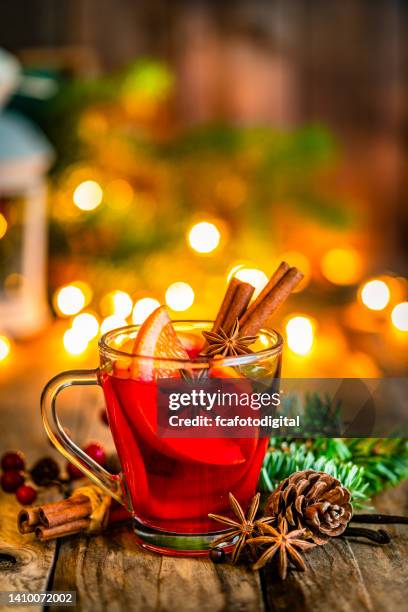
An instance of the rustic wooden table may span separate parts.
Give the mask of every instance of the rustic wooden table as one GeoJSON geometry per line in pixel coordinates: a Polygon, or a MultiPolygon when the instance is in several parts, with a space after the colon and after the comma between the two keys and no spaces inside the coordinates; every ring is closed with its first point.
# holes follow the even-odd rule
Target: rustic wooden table
{"type": "MultiPolygon", "coordinates": [[[[408,528],[404,526],[386,527],[393,539],[389,545],[381,546],[361,541],[337,539],[306,554],[309,568],[306,573],[292,572],[283,584],[269,568],[257,574],[246,568],[213,563],[208,560],[164,557],[142,550],[137,544],[129,526],[115,526],[107,534],[91,537],[73,536],[58,542],[39,543],[31,536],[21,536],[16,529],[16,517],[19,507],[13,496],[0,493],[0,591],[73,590],[77,592],[77,609],[85,611],[121,611],[179,610],[183,612],[228,610],[241,611],[273,610],[351,612],[363,610],[394,612],[408,608],[408,528]]],[[[41,388],[48,378],[59,370],[78,365],[74,363],[67,364],[52,345],[33,343],[29,352],[31,360],[18,359],[0,378],[0,452],[14,448],[25,450],[29,463],[42,456],[54,453],[47,441],[40,422],[38,400],[41,388]],[[39,353],[54,355],[51,366],[45,367],[39,353]]],[[[80,443],[90,439],[100,439],[109,445],[109,434],[98,417],[102,400],[95,390],[69,391],[62,406],[63,417],[74,438],[80,443]]],[[[376,507],[383,512],[408,514],[408,481],[389,491],[376,500],[376,507]]]]}

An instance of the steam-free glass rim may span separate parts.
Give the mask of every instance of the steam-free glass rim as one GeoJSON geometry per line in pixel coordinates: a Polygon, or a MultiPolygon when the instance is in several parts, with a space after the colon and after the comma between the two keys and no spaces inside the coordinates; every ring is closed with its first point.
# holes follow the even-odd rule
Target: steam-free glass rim
{"type": "MultiPolygon", "coordinates": [[[[102,354],[108,354],[116,357],[149,360],[156,362],[187,364],[185,363],[201,365],[208,363],[211,359],[205,357],[201,357],[196,359],[183,359],[171,357],[167,358],[142,355],[128,352],[113,347],[108,343],[114,336],[123,333],[131,333],[140,329],[141,324],[125,326],[108,331],[101,337],[98,344],[99,350],[102,354]]],[[[261,350],[243,355],[224,357],[217,360],[217,363],[221,363],[225,365],[239,365],[251,363],[260,359],[263,359],[277,355],[281,352],[283,344],[283,339],[280,333],[271,328],[261,328],[258,333],[265,335],[274,340],[273,346],[261,350]]],[[[212,325],[214,321],[208,320],[198,320],[175,320],[171,322],[175,324],[196,325],[212,325]]]]}

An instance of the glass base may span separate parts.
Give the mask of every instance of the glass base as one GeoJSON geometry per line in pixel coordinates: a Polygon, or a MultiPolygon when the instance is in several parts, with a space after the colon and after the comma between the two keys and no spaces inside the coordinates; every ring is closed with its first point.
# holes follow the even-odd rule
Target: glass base
{"type": "MultiPolygon", "coordinates": [[[[174,556],[193,556],[197,557],[204,556],[208,556],[211,549],[212,542],[228,529],[211,533],[195,534],[179,534],[172,532],[159,531],[146,526],[134,519],[134,531],[141,546],[146,549],[163,555],[174,556]]],[[[229,547],[222,548],[227,552],[229,547]]]]}

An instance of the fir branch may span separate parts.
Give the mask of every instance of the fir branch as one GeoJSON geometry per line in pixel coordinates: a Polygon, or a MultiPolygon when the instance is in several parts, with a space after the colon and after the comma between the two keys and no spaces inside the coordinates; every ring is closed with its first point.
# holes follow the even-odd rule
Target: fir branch
{"type": "Polygon", "coordinates": [[[351,491],[354,507],[363,507],[368,500],[367,490],[369,484],[364,480],[365,472],[363,467],[357,465],[350,461],[344,462],[332,457],[325,456],[323,451],[313,451],[307,443],[299,441],[288,442],[283,439],[271,438],[271,444],[268,449],[260,475],[260,486],[261,490],[269,492],[273,490],[280,481],[296,471],[311,469],[323,471],[340,480],[344,486],[351,491]]]}
{"type": "Polygon", "coordinates": [[[408,476],[408,441],[404,439],[390,439],[368,438],[359,439],[323,438],[304,440],[289,438],[271,438],[260,476],[260,489],[269,493],[285,478],[296,471],[311,469],[324,471],[339,479],[351,492],[354,508],[367,507],[371,498],[389,486],[395,486],[408,476]]]}
{"type": "Polygon", "coordinates": [[[365,479],[368,484],[367,491],[372,495],[377,494],[389,486],[395,486],[400,482],[408,477],[408,440],[404,438],[392,438],[388,439],[376,438],[364,438],[360,439],[344,439],[352,458],[356,464],[364,467],[365,471],[365,479]]]}

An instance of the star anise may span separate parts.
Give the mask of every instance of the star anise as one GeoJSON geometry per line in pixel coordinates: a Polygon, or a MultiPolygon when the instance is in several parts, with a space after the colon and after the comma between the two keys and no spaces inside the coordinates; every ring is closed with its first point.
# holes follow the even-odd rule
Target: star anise
{"type": "Polygon", "coordinates": [[[257,336],[241,336],[239,332],[239,321],[237,319],[232,328],[230,333],[228,334],[221,328],[216,332],[202,332],[208,344],[203,350],[201,354],[212,357],[216,355],[220,355],[224,357],[229,356],[237,356],[253,352],[247,347],[257,340],[257,336]]]}
{"type": "Polygon", "coordinates": [[[200,383],[208,378],[208,369],[204,368],[200,368],[195,370],[181,369],[179,371],[182,378],[184,382],[191,383],[200,383]]]}
{"type": "MultiPolygon", "coordinates": [[[[254,520],[259,506],[260,498],[260,493],[257,493],[251,500],[246,516],[241,506],[232,493],[229,493],[229,499],[231,507],[238,521],[225,516],[214,514],[208,514],[209,517],[217,521],[230,526],[232,529],[215,539],[212,544],[213,547],[223,544],[228,544],[238,536],[238,538],[234,546],[232,558],[233,564],[237,561],[248,539],[253,533],[255,529],[255,524],[254,520]]],[[[256,523],[262,525],[265,519],[260,519],[256,523]]]]}
{"type": "Polygon", "coordinates": [[[305,571],[306,565],[300,553],[316,546],[314,543],[309,542],[304,539],[307,535],[306,529],[299,529],[288,532],[288,523],[283,517],[276,528],[264,522],[257,521],[255,527],[263,534],[247,540],[248,545],[269,545],[253,566],[254,571],[260,569],[268,562],[279,552],[279,561],[278,568],[281,579],[285,579],[287,574],[288,559],[301,571],[305,571]]]}

